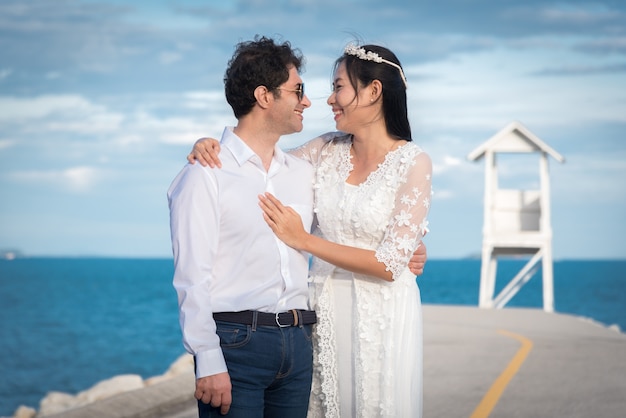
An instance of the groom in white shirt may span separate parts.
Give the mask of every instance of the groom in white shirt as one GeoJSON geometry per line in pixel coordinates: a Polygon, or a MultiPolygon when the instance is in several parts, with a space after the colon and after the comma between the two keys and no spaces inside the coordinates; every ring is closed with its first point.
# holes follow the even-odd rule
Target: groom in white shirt
{"type": "Polygon", "coordinates": [[[215,170],[198,164],[185,166],[174,180],[168,192],[172,241],[175,265],[174,284],[178,297],[184,345],[194,356],[196,367],[196,395],[201,418],[227,414],[231,417],[306,417],[311,382],[312,364],[311,329],[316,320],[315,313],[308,308],[308,255],[294,250],[278,240],[264,221],[257,196],[269,191],[299,212],[306,227],[310,228],[313,210],[313,191],[310,186],[313,172],[309,164],[282,152],[276,144],[281,136],[303,130],[303,111],[310,106],[299,71],[302,65],[302,56],[287,43],[277,44],[271,39],[257,37],[254,41],[239,43],[226,71],[225,80],[226,97],[238,121],[237,126],[225,129],[221,141],[222,170],[215,170]]]}

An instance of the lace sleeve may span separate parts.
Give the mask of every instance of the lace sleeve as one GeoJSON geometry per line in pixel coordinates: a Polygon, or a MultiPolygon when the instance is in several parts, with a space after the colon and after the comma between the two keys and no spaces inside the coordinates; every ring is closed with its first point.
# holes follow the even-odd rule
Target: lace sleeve
{"type": "Polygon", "coordinates": [[[394,280],[398,278],[408,264],[410,258],[417,247],[419,242],[428,230],[427,216],[431,201],[431,185],[432,163],[430,157],[424,152],[415,147],[418,151],[414,155],[401,157],[400,164],[408,164],[407,170],[399,170],[399,173],[405,172],[405,177],[400,177],[395,199],[394,209],[391,216],[381,245],[377,248],[376,255],[377,260],[385,264],[388,271],[392,272],[394,280]]]}
{"type": "Polygon", "coordinates": [[[315,166],[318,163],[323,147],[335,138],[341,134],[337,132],[329,132],[306,142],[300,146],[287,151],[290,154],[298,158],[308,161],[315,166]]]}

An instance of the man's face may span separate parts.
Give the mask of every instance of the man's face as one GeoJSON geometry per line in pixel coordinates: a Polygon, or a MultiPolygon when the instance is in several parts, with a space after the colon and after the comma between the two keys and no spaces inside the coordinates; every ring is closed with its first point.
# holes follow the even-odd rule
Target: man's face
{"type": "Polygon", "coordinates": [[[280,136],[302,131],[303,127],[303,111],[312,104],[305,94],[301,95],[297,92],[303,88],[303,82],[295,67],[290,67],[288,80],[279,87],[279,94],[275,95],[273,118],[277,128],[280,130],[280,136]]]}

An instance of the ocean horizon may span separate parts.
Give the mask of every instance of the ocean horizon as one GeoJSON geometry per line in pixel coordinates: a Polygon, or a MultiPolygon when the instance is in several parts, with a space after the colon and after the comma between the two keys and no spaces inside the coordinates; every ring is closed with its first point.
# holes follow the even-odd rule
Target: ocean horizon
{"type": "MultiPolygon", "coordinates": [[[[102,380],[121,374],[138,374],[145,378],[163,374],[174,360],[184,353],[178,321],[176,295],[172,286],[173,262],[171,258],[43,257],[18,257],[11,260],[0,260],[0,350],[3,354],[0,358],[0,416],[11,416],[20,404],[39,409],[39,401],[51,390],[73,394],[87,389],[102,380]]],[[[626,260],[555,260],[554,265],[554,290],[555,312],[587,318],[605,326],[626,330],[626,260]]],[[[462,259],[429,259],[423,276],[418,278],[423,304],[472,305],[477,307],[480,276],[480,258],[462,259]]],[[[541,268],[505,307],[522,307],[542,309],[541,268]]],[[[512,278],[527,260],[508,259],[499,262],[496,293],[512,278]]]]}

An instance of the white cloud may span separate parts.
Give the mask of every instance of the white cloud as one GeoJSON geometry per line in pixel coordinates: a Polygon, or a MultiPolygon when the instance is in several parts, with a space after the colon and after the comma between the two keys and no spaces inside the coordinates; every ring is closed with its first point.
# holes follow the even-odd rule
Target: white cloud
{"type": "Polygon", "coordinates": [[[177,62],[181,60],[182,59],[182,55],[180,53],[168,51],[169,52],[162,52],[159,56],[159,62],[162,64],[169,65],[177,62]]]}
{"type": "Polygon", "coordinates": [[[576,49],[592,55],[615,54],[626,54],[626,36],[622,36],[620,37],[616,37],[596,39],[586,39],[576,45],[576,49]]]}
{"type": "Polygon", "coordinates": [[[161,118],[145,112],[141,112],[130,117],[128,124],[130,129],[143,138],[144,141],[157,141],[168,144],[191,144],[197,139],[208,134],[213,135],[221,134],[221,130],[225,125],[232,124],[232,120],[224,114],[219,112],[212,112],[211,114],[200,116],[173,117],[161,118]],[[207,132],[207,129],[213,129],[218,126],[219,131],[211,132],[207,132]]]}
{"type": "Polygon", "coordinates": [[[575,125],[608,121],[619,122],[626,121],[624,106],[626,102],[626,90],[614,88],[623,80],[623,73],[603,74],[596,76],[583,74],[564,76],[538,77],[533,74],[556,60],[564,67],[570,62],[581,62],[579,54],[571,51],[558,53],[539,48],[527,50],[504,49],[461,55],[449,60],[421,66],[421,73],[425,78],[416,84],[416,92],[409,95],[409,110],[413,112],[419,111],[420,121],[431,129],[447,130],[451,127],[460,130],[465,129],[468,133],[503,126],[513,120],[520,120],[531,127],[575,125]]]}
{"type": "Polygon", "coordinates": [[[116,144],[124,146],[128,146],[128,145],[140,143],[144,141],[144,137],[138,134],[127,134],[121,133],[123,134],[116,135],[114,136],[114,140],[116,144]]]}
{"type": "Polygon", "coordinates": [[[6,149],[11,147],[15,145],[16,143],[16,141],[15,140],[7,139],[0,139],[0,150],[6,149]]]}
{"type": "Polygon", "coordinates": [[[61,73],[60,72],[52,71],[47,73],[46,72],[45,77],[46,79],[51,80],[57,79],[61,77],[61,73]]]}
{"type": "Polygon", "coordinates": [[[551,23],[572,23],[582,25],[611,21],[618,19],[623,18],[623,14],[615,10],[610,10],[602,6],[591,4],[587,7],[580,5],[574,6],[564,4],[557,6],[547,7],[541,10],[539,14],[540,19],[544,20],[551,23]]]}
{"type": "Polygon", "coordinates": [[[0,121],[9,121],[19,119],[30,119],[46,117],[58,110],[63,109],[85,107],[89,102],[80,96],[70,95],[64,95],[50,96],[46,95],[31,98],[5,97],[0,97],[0,121]]]}
{"type": "MultiPolygon", "coordinates": [[[[45,124],[50,131],[65,132],[71,132],[81,134],[100,134],[108,132],[113,132],[118,130],[124,118],[123,114],[118,114],[106,112],[91,114],[86,114],[81,119],[81,115],[77,115],[71,119],[54,121],[49,121],[45,124]]],[[[68,117],[68,115],[63,116],[68,117]]]]}
{"type": "Polygon", "coordinates": [[[456,195],[452,190],[446,189],[435,189],[437,190],[433,190],[433,200],[447,200],[452,199],[456,197],[456,195]]]}
{"type": "Polygon", "coordinates": [[[438,157],[436,161],[433,161],[433,173],[437,175],[459,167],[466,162],[461,159],[461,158],[449,155],[443,155],[443,157],[438,157]]]}
{"type": "Polygon", "coordinates": [[[94,167],[86,166],[77,166],[59,170],[32,170],[12,172],[8,175],[17,181],[34,184],[40,184],[49,185],[61,189],[79,193],[87,191],[101,178],[103,173],[94,167]]]}
{"type": "MultiPolygon", "coordinates": [[[[154,101],[149,97],[123,103],[124,111],[110,108],[120,104],[113,100],[104,105],[96,103],[78,95],[48,95],[29,98],[0,97],[0,124],[11,125],[11,134],[24,143],[31,141],[34,135],[44,141],[48,140],[44,132],[64,134],[59,140],[64,141],[75,135],[87,135],[89,140],[100,139],[117,145],[126,146],[143,142],[158,142],[170,144],[191,144],[200,137],[208,135],[219,136],[224,126],[236,124],[230,108],[226,103],[222,93],[207,91],[209,92],[192,92],[160,96],[154,101]],[[163,114],[179,116],[159,116],[163,114]]],[[[0,146],[10,146],[13,142],[0,146]]]]}
{"type": "Polygon", "coordinates": [[[118,129],[124,118],[122,114],[111,111],[104,106],[96,104],[79,95],[44,95],[35,97],[0,97],[0,123],[22,124],[26,130],[41,132],[47,130],[58,132],[62,131],[78,133],[101,133],[118,129]]]}
{"type": "Polygon", "coordinates": [[[80,167],[75,167],[64,170],[61,174],[61,178],[66,181],[70,188],[77,191],[82,191],[86,190],[93,185],[93,183],[97,180],[98,174],[97,168],[82,166],[80,167]]]}
{"type": "Polygon", "coordinates": [[[192,92],[187,92],[182,95],[181,105],[187,108],[192,109],[204,110],[207,109],[221,109],[230,111],[225,99],[224,92],[222,91],[190,91],[192,92]]]}

